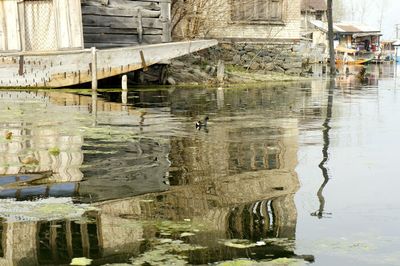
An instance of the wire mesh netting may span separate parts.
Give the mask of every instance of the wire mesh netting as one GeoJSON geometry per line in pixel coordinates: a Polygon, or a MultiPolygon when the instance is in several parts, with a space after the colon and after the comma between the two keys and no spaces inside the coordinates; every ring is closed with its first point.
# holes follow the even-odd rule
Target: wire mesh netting
{"type": "Polygon", "coordinates": [[[25,49],[29,51],[57,50],[57,35],[55,21],[55,17],[52,0],[25,0],[24,3],[24,12],[25,34],[25,49]]]}

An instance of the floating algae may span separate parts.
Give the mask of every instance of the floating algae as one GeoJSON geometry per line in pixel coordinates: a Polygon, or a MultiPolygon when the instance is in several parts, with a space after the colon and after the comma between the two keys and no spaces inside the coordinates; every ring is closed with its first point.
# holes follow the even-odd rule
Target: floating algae
{"type": "Polygon", "coordinates": [[[304,261],[305,260],[298,259],[280,258],[275,260],[267,261],[259,261],[261,262],[254,261],[247,259],[241,259],[230,261],[228,261],[217,264],[219,266],[250,266],[254,265],[271,266],[296,266],[309,265],[309,263],[304,261]]]}
{"type": "Polygon", "coordinates": [[[182,241],[180,241],[169,239],[155,239],[153,244],[154,248],[136,258],[131,258],[132,265],[187,265],[187,261],[188,257],[184,254],[190,251],[201,249],[204,249],[204,247],[187,244],[182,241]]]}
{"type": "Polygon", "coordinates": [[[17,201],[14,199],[8,199],[0,200],[0,217],[5,218],[8,222],[25,221],[32,221],[66,219],[80,219],[86,211],[96,210],[95,208],[85,204],[74,204],[70,198],[50,198],[46,199],[42,199],[34,201],[17,201]]]}
{"type": "Polygon", "coordinates": [[[57,147],[53,147],[48,149],[49,154],[53,155],[54,156],[58,156],[60,153],[60,149],[57,147]]]}

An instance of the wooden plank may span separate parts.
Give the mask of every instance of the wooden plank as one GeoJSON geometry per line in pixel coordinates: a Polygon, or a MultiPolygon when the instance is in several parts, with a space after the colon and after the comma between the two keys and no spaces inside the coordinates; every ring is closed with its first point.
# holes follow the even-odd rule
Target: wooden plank
{"type": "Polygon", "coordinates": [[[71,39],[71,47],[76,48],[83,48],[83,32],[82,27],[83,29],[82,18],[82,13],[80,0],[68,0],[70,4],[70,10],[73,17],[70,22],[71,34],[72,34],[71,39]]]}
{"type": "MultiPolygon", "coordinates": [[[[119,29],[120,28],[102,27],[98,27],[88,26],[83,29],[84,30],[84,34],[136,34],[137,36],[138,32],[137,29],[131,28],[133,29],[127,28],[123,29],[125,28],[119,29]]],[[[147,28],[143,28],[143,34],[146,35],[162,35],[162,30],[160,29],[147,28]]]]}
{"type": "Polygon", "coordinates": [[[97,6],[83,6],[82,9],[82,14],[85,15],[95,15],[108,16],[129,17],[137,17],[140,9],[142,10],[142,17],[154,18],[158,18],[159,17],[161,13],[160,11],[148,10],[143,7],[127,8],[108,7],[102,6],[101,7],[97,6]]]}
{"type": "MultiPolygon", "coordinates": [[[[140,43],[139,40],[138,35],[118,34],[85,34],[84,37],[85,42],[92,43],[105,43],[126,44],[131,44],[140,43]]],[[[143,42],[150,44],[160,43],[162,38],[160,35],[143,35],[143,42]]]]}
{"type": "Polygon", "coordinates": [[[120,47],[127,47],[137,45],[139,45],[139,43],[124,43],[126,44],[120,43],[95,43],[85,42],[85,48],[95,47],[99,49],[117,48],[120,47]]]}
{"type": "Polygon", "coordinates": [[[172,40],[172,35],[171,37],[172,32],[171,23],[171,4],[167,2],[163,2],[165,3],[160,3],[161,11],[160,22],[161,20],[163,27],[162,25],[163,35],[162,42],[171,42],[172,40]]]}
{"type": "Polygon", "coordinates": [[[161,10],[161,9],[158,4],[160,2],[156,0],[154,1],[139,1],[121,0],[109,0],[109,6],[114,7],[116,7],[131,8],[140,6],[150,10],[157,10],[157,11],[161,10]]]}
{"type": "MultiPolygon", "coordinates": [[[[128,17],[112,17],[108,16],[88,15],[84,15],[83,18],[83,27],[90,26],[97,26],[117,28],[137,28],[138,24],[137,19],[128,17]]],[[[142,18],[143,27],[148,28],[153,28],[162,29],[163,25],[159,19],[151,18],[142,18]]]]}
{"type": "Polygon", "coordinates": [[[71,45],[71,40],[72,36],[71,29],[69,21],[70,21],[70,16],[69,3],[64,0],[54,0],[53,3],[55,12],[56,26],[58,46],[58,48],[64,49],[66,48],[70,48],[72,44],[71,45]]]}

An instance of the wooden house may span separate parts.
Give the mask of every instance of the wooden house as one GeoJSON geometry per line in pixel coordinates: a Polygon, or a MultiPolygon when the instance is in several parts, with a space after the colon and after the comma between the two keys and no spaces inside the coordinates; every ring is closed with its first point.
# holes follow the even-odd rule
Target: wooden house
{"type": "Polygon", "coordinates": [[[97,80],[119,75],[140,69],[203,49],[217,44],[216,40],[206,40],[171,43],[170,14],[170,0],[0,0],[0,87],[62,87],[84,83],[92,81],[93,87],[97,87],[97,80]],[[84,49],[90,47],[95,49],[84,49]]]}

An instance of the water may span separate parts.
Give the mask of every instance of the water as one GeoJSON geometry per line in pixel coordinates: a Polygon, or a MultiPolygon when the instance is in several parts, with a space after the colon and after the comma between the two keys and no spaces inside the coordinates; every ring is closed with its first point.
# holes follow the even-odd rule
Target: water
{"type": "Polygon", "coordinates": [[[74,257],[92,258],[92,266],[119,263],[146,265],[216,264],[232,261],[265,265],[284,263],[327,265],[398,265],[400,261],[399,212],[396,147],[399,143],[397,121],[400,106],[394,66],[370,66],[368,79],[360,83],[354,76],[340,77],[334,82],[319,80],[296,83],[261,85],[244,88],[174,88],[130,91],[126,94],[119,91],[102,91],[96,96],[87,91],[0,91],[0,218],[0,265],[68,265],[74,257]],[[195,129],[195,122],[210,116],[208,128],[195,129]]]}

